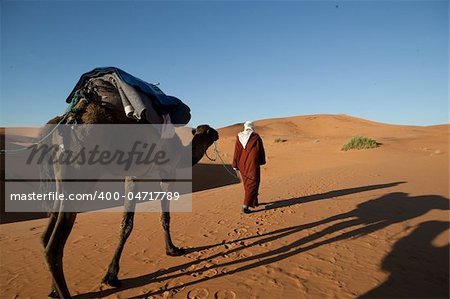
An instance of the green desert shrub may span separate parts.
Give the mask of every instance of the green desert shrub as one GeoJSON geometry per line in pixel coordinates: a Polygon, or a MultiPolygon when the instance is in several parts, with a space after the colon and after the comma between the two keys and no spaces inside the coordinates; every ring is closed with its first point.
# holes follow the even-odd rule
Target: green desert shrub
{"type": "Polygon", "coordinates": [[[378,143],[373,139],[363,136],[355,136],[349,140],[347,144],[345,144],[342,148],[343,151],[345,151],[353,149],[364,149],[375,148],[379,146],[379,143],[378,143]]]}

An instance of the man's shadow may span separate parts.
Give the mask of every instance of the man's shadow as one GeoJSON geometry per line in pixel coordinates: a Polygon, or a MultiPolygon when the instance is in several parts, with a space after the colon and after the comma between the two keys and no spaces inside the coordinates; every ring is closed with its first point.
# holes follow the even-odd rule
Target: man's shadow
{"type": "MultiPolygon", "coordinates": [[[[421,216],[434,209],[449,210],[449,199],[434,195],[410,197],[407,193],[395,192],[359,204],[354,210],[314,222],[280,229],[260,235],[255,235],[228,242],[242,245],[242,241],[252,241],[238,247],[213,254],[197,260],[137,277],[122,280],[123,286],[120,288],[90,293],[77,296],[77,298],[94,298],[106,296],[124,290],[138,287],[155,282],[159,282],[203,272],[210,269],[227,267],[231,269],[225,273],[218,273],[209,277],[203,277],[183,284],[183,285],[149,292],[146,296],[150,296],[192,285],[227,275],[230,275],[283,260],[306,251],[335,242],[342,241],[352,238],[357,238],[386,228],[391,225],[403,222],[421,216]],[[241,257],[232,261],[226,261],[210,266],[195,270],[186,270],[190,267],[215,258],[220,258],[226,255],[286,237],[306,229],[316,227],[322,225],[328,225],[320,231],[299,239],[287,245],[262,253],[248,257],[241,257]]],[[[223,243],[210,246],[224,245],[223,243]]]]}
{"type": "Polygon", "coordinates": [[[296,198],[286,199],[281,200],[272,202],[259,203],[259,205],[264,206],[264,209],[251,211],[254,213],[268,210],[296,205],[310,202],[338,197],[357,193],[374,190],[392,187],[400,185],[406,183],[403,181],[399,182],[396,182],[384,184],[371,185],[352,188],[343,189],[339,190],[335,190],[323,193],[305,196],[296,198]]]}

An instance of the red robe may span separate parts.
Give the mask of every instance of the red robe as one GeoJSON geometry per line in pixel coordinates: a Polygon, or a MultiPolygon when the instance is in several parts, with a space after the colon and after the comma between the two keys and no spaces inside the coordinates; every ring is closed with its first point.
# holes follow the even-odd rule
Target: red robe
{"type": "Polygon", "coordinates": [[[244,200],[244,205],[255,208],[258,204],[258,191],[260,183],[260,165],[264,165],[266,163],[265,158],[265,153],[262,140],[259,135],[253,132],[249,139],[245,149],[243,147],[238,138],[236,139],[234,157],[232,167],[236,168],[240,171],[244,186],[245,195],[244,200]]]}

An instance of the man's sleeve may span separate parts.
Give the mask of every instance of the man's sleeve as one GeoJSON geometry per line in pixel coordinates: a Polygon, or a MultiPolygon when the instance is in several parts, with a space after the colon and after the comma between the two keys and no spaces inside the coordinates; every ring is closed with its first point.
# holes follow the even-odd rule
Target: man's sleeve
{"type": "Polygon", "coordinates": [[[238,139],[236,139],[235,146],[234,154],[233,158],[232,167],[238,169],[238,164],[240,153],[239,143],[238,139]]]}
{"type": "Polygon", "coordinates": [[[259,164],[261,165],[265,165],[266,163],[265,151],[262,139],[260,137],[258,141],[259,153],[259,164]]]}

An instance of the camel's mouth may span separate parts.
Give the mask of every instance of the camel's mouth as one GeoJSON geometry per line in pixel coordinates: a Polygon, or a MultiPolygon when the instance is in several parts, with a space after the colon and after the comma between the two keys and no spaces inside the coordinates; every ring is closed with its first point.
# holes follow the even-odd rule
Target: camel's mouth
{"type": "Polygon", "coordinates": [[[194,131],[193,129],[193,133],[194,135],[199,134],[206,134],[207,137],[208,135],[208,139],[213,141],[213,142],[218,140],[219,138],[219,134],[216,130],[212,128],[208,125],[199,125],[194,131]]]}
{"type": "Polygon", "coordinates": [[[216,130],[211,128],[211,129],[213,132],[211,133],[213,141],[217,141],[219,139],[219,135],[217,131],[216,130]]]}

